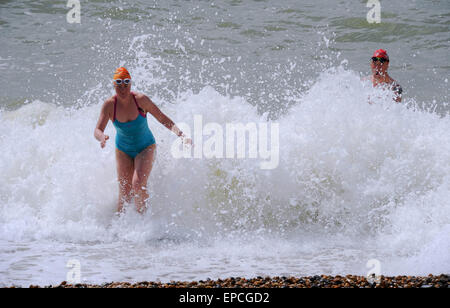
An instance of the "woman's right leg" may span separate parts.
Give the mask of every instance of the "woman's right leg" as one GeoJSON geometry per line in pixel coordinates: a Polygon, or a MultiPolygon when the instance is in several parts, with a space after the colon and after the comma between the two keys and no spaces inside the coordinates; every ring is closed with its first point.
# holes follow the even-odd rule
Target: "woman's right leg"
{"type": "Polygon", "coordinates": [[[131,203],[132,193],[131,194],[132,187],[132,181],[134,169],[134,159],[128,155],[121,151],[116,148],[116,159],[119,189],[118,212],[122,212],[123,208],[124,202],[131,203]]]}

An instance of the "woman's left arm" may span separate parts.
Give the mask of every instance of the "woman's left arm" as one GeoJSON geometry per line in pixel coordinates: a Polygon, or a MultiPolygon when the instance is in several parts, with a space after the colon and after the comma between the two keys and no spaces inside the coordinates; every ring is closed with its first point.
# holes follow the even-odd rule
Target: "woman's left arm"
{"type": "Polygon", "coordinates": [[[401,86],[397,83],[395,83],[393,87],[393,90],[395,95],[394,100],[398,103],[400,103],[402,100],[402,96],[403,90],[401,86]]]}
{"type": "MultiPolygon", "coordinates": [[[[175,123],[158,108],[158,106],[152,102],[150,98],[149,98],[145,95],[141,94],[139,98],[138,97],[139,103],[139,104],[145,111],[150,113],[151,114],[162,124],[178,136],[184,139],[185,137],[184,133],[177,127],[175,123]]],[[[191,140],[187,138],[187,140],[186,138],[187,143],[192,144],[191,140]]]]}

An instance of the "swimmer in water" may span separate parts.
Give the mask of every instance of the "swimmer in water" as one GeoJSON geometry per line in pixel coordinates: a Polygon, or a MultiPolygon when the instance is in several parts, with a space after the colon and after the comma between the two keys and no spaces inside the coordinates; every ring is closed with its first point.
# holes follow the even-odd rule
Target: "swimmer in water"
{"type": "Polygon", "coordinates": [[[122,66],[115,71],[113,79],[116,94],[105,101],[102,107],[100,115],[95,129],[94,136],[100,143],[101,148],[104,148],[109,137],[103,133],[110,119],[117,131],[115,142],[116,147],[115,151],[119,188],[118,212],[123,212],[124,202],[130,202],[133,196],[139,213],[145,213],[145,203],[149,196],[147,192],[147,182],[154,163],[156,151],[156,144],[154,136],[148,126],[146,115],[150,113],[162,124],[182,139],[184,144],[193,146],[192,139],[186,138],[183,133],[146,95],[131,91],[132,80],[129,72],[122,66]]]}
{"type": "Polygon", "coordinates": [[[393,91],[395,95],[394,99],[397,103],[402,101],[402,88],[394,79],[390,77],[388,73],[389,63],[389,57],[386,51],[382,49],[377,49],[374,53],[371,59],[371,67],[372,73],[371,80],[374,87],[385,87],[393,91]]]}

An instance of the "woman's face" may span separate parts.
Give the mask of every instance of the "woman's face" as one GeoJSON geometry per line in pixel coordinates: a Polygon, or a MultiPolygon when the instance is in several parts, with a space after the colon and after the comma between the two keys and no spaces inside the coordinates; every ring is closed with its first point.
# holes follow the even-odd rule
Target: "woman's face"
{"type": "Polygon", "coordinates": [[[377,75],[386,75],[389,65],[389,61],[387,60],[380,61],[379,59],[375,60],[372,58],[371,62],[370,66],[371,65],[372,74],[377,75]]]}
{"type": "Polygon", "coordinates": [[[114,85],[116,93],[121,99],[127,98],[131,91],[131,81],[127,84],[126,84],[122,81],[121,85],[117,84],[114,80],[114,85]]]}

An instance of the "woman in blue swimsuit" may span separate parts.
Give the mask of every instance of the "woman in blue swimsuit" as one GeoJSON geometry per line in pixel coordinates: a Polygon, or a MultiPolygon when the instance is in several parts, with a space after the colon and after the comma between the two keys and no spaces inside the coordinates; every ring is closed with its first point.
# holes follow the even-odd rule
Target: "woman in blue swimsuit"
{"type": "Polygon", "coordinates": [[[147,183],[155,159],[156,147],[155,139],[148,126],[146,116],[147,112],[151,114],[162,124],[177,135],[182,138],[184,143],[192,145],[192,140],[185,137],[182,131],[144,94],[131,92],[131,76],[125,68],[121,67],[116,70],[114,77],[114,83],[116,94],[104,102],[94,134],[95,138],[99,141],[102,148],[104,148],[109,137],[103,133],[110,119],[117,130],[115,143],[116,147],[116,156],[119,190],[118,212],[122,212],[124,202],[130,202],[134,194],[137,211],[142,214],[145,210],[145,203],[148,198],[147,183]]]}

